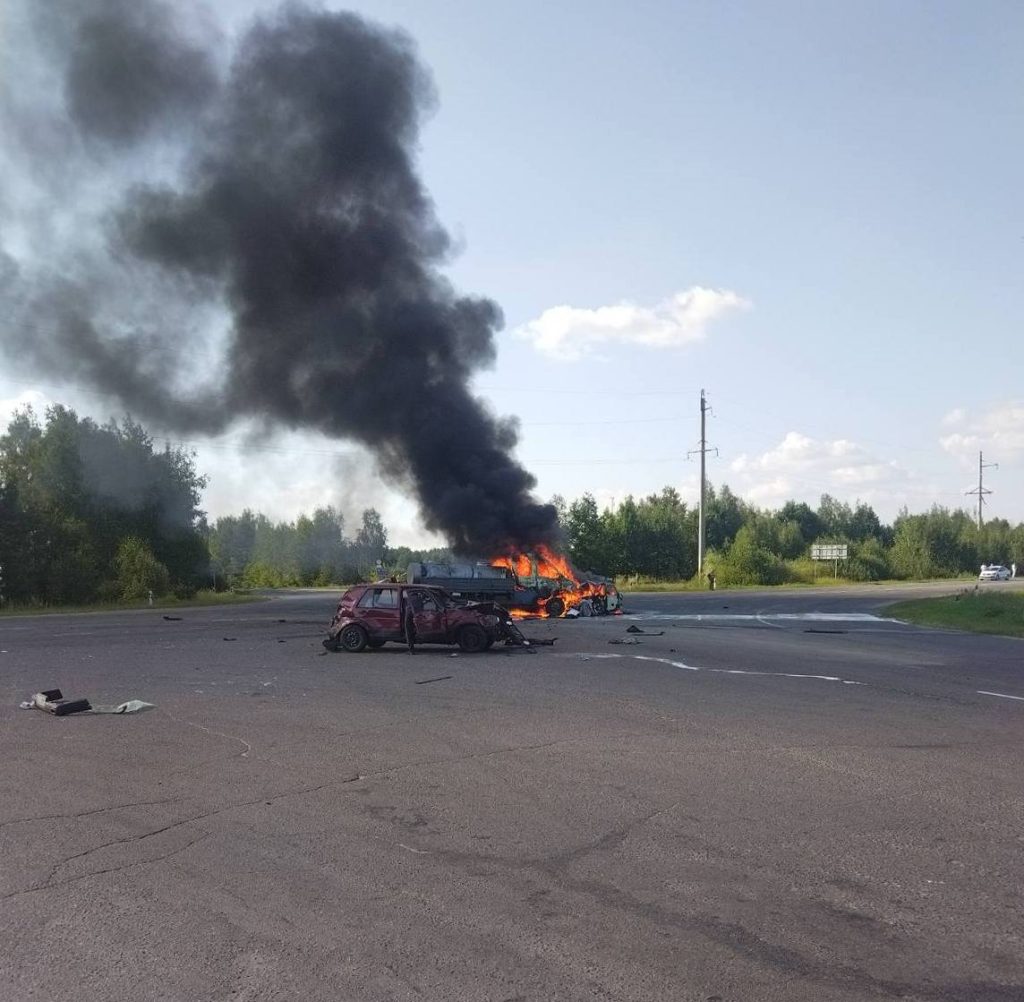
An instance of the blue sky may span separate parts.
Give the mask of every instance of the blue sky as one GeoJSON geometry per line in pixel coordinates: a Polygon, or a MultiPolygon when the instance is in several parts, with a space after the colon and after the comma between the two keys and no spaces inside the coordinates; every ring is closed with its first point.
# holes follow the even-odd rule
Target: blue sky
{"type": "MultiPolygon", "coordinates": [[[[1024,346],[1024,230],[1018,185],[1024,173],[1024,5],[1007,2],[736,2],[367,2],[344,6],[411,33],[437,84],[439,104],[422,133],[421,168],[440,217],[459,243],[448,273],[461,290],[494,297],[506,312],[497,365],[475,381],[496,410],[522,419],[521,461],[537,475],[539,495],[594,493],[603,503],[672,486],[695,497],[699,392],[703,386],[714,409],[707,436],[720,453],[708,463],[710,478],[769,508],[791,497],[815,503],[821,493],[869,501],[886,521],[901,508],[970,505],[979,449],[1000,468],[987,472],[991,515],[1024,521],[1024,346]]],[[[347,488],[324,476],[325,456],[344,452],[336,476],[365,467],[357,452],[321,441],[285,436],[244,450],[227,443],[193,443],[212,480],[206,502],[213,517],[248,504],[283,518],[324,503],[381,506],[398,542],[425,541],[410,505],[381,486],[350,478],[347,488]],[[253,452],[268,475],[251,483],[253,452]]],[[[0,398],[66,400],[72,394],[0,378],[0,398]]],[[[233,0],[215,8],[229,27],[264,5],[233,0]]],[[[79,394],[71,402],[103,419],[118,408],[79,394]]]]}

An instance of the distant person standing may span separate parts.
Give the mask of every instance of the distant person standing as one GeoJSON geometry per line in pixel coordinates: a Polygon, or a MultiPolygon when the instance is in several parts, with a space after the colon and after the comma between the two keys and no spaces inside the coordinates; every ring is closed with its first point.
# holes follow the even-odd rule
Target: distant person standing
{"type": "Polygon", "coordinates": [[[707,572],[707,578],[709,585],[709,590],[715,590],[716,586],[716,580],[715,571],[712,569],[707,572]]]}
{"type": "Polygon", "coordinates": [[[1016,563],[1011,563],[1011,576],[1014,580],[1017,575],[1017,567],[1016,563]]]}
{"type": "Polygon", "coordinates": [[[422,610],[422,597],[417,591],[406,592],[405,608],[403,622],[405,637],[409,655],[415,654],[416,631],[415,624],[415,614],[422,610]]]}
{"type": "Polygon", "coordinates": [[[378,559],[375,564],[375,580],[379,582],[385,580],[387,577],[387,573],[383,564],[382,560],[378,559]]]}

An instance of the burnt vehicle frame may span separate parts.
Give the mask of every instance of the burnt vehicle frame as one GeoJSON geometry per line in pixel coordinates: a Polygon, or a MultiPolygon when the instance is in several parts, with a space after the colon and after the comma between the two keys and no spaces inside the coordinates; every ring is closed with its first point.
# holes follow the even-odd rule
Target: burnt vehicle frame
{"type": "Polygon", "coordinates": [[[524,644],[525,640],[512,621],[507,610],[493,602],[458,603],[446,590],[440,587],[399,582],[375,582],[352,586],[343,593],[323,644],[328,650],[354,653],[383,647],[387,642],[405,642],[404,620],[411,596],[418,596],[413,612],[416,645],[425,644],[457,645],[466,653],[484,652],[499,640],[514,644],[524,644]]]}

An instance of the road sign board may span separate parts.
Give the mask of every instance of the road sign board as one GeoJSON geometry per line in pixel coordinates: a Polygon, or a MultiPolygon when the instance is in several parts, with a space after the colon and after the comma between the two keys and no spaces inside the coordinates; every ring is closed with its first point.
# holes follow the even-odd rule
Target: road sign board
{"type": "Polygon", "coordinates": [[[811,548],[811,560],[844,560],[848,559],[848,544],[813,544],[811,548]]]}

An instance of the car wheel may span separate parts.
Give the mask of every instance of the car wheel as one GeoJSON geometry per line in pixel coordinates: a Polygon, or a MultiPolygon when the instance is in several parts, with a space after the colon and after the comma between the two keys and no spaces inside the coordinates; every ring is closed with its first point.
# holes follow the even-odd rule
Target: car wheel
{"type": "Polygon", "coordinates": [[[560,597],[556,596],[547,601],[545,608],[546,612],[550,617],[557,618],[561,617],[567,609],[564,602],[560,597]]]}
{"type": "Polygon", "coordinates": [[[591,600],[594,611],[596,615],[606,615],[608,611],[606,599],[600,596],[594,596],[591,600]]]}
{"type": "Polygon", "coordinates": [[[344,650],[351,653],[356,653],[360,652],[366,648],[368,644],[368,638],[365,630],[360,626],[352,624],[343,629],[340,633],[338,638],[341,645],[344,650]]]}
{"type": "Polygon", "coordinates": [[[487,635],[481,627],[471,624],[462,627],[458,633],[457,642],[461,650],[471,653],[481,652],[487,648],[487,635]]]}

